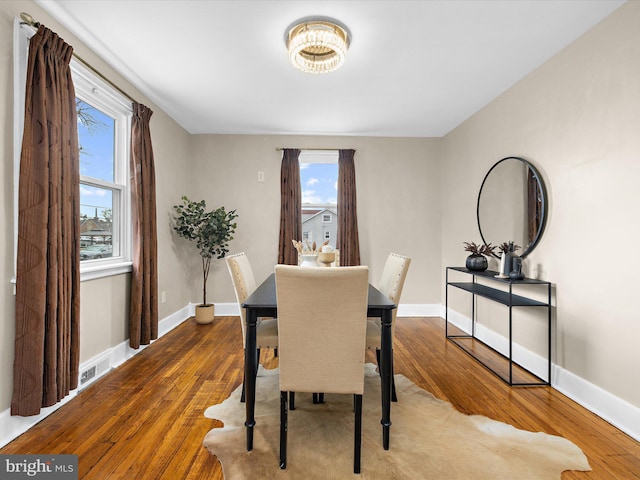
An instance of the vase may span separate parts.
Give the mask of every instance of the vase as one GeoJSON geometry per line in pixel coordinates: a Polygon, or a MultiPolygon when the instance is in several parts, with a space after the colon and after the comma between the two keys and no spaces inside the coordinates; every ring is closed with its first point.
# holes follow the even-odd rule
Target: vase
{"type": "Polygon", "coordinates": [[[302,254],[301,257],[301,261],[300,266],[303,267],[318,267],[319,265],[317,262],[318,254],[302,254]]]}
{"type": "Polygon", "coordinates": [[[512,270],[513,266],[513,258],[518,256],[514,252],[514,242],[509,242],[508,251],[504,252],[505,256],[504,266],[502,271],[500,273],[504,276],[509,276],[512,270]]]}
{"type": "Polygon", "coordinates": [[[488,263],[487,259],[484,255],[480,254],[472,254],[467,257],[466,262],[466,269],[473,271],[485,271],[488,267],[488,263]]]}
{"type": "Polygon", "coordinates": [[[522,280],[526,277],[522,271],[522,260],[519,256],[515,256],[512,261],[512,269],[509,275],[510,279],[515,280],[522,280]]]}

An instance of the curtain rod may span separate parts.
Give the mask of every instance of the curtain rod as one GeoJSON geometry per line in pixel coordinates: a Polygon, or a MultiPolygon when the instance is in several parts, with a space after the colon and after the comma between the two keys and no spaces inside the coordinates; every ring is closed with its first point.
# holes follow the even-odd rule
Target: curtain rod
{"type": "MultiPolygon", "coordinates": [[[[337,148],[302,148],[298,147],[297,149],[302,150],[324,151],[338,151],[342,149],[337,148]]],[[[275,149],[276,151],[280,151],[284,150],[288,148],[293,148],[291,147],[276,147],[275,149]]]]}
{"type": "MultiPolygon", "coordinates": [[[[139,103],[133,98],[101,73],[86,61],[74,52],[72,55],[81,63],[109,85],[115,89],[129,100],[134,103],[139,103]]],[[[37,30],[41,25],[41,23],[34,20],[34,19],[30,14],[22,12],[19,17],[22,19],[21,25],[22,24],[28,25],[37,30]]]]}

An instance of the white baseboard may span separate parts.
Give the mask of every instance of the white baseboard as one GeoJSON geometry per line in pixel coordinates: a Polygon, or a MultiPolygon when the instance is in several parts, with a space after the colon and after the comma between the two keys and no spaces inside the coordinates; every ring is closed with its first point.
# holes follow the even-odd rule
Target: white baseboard
{"type": "MultiPolygon", "coordinates": [[[[629,403],[559,366],[552,364],[552,387],[578,403],[636,440],[640,441],[640,408],[629,403]]],[[[23,433],[75,397],[78,391],[74,390],[64,399],[56,405],[42,409],[39,415],[30,417],[10,416],[10,408],[0,413],[0,448],[23,433]]],[[[115,368],[144,349],[145,347],[135,350],[130,348],[127,340],[118,345],[82,364],[79,371],[83,372],[93,365],[104,365],[105,358],[109,358],[111,368],[115,368]]],[[[398,310],[398,317],[437,317],[444,318],[444,306],[432,304],[400,304],[398,310]]],[[[522,364],[543,378],[546,376],[546,359],[519,346],[514,345],[514,357],[522,364]]],[[[159,338],[190,317],[194,315],[195,304],[190,304],[159,322],[159,338]]],[[[482,326],[478,326],[477,334],[480,338],[503,352],[509,340],[482,326]]],[[[471,319],[454,311],[449,309],[448,321],[467,332],[471,331],[471,319]]],[[[216,303],[216,314],[220,316],[239,316],[239,310],[237,303],[216,303]]],[[[83,389],[90,383],[85,383],[83,389]]]]}
{"type": "MultiPolygon", "coordinates": [[[[638,441],[640,441],[640,408],[635,406],[595,385],[552,362],[551,369],[551,386],[560,392],[638,441]]],[[[513,349],[513,357],[520,364],[542,378],[547,378],[547,360],[515,343],[513,349]]],[[[476,324],[476,336],[500,352],[508,352],[508,338],[498,334],[482,325],[476,324]]],[[[467,333],[471,332],[471,319],[449,308],[448,315],[448,321],[467,333]]]]}
{"type": "MultiPolygon", "coordinates": [[[[0,413],[0,446],[1,448],[70,401],[82,390],[110,371],[123,363],[143,350],[148,346],[143,346],[139,349],[132,349],[127,340],[84,362],[79,367],[79,372],[89,371],[92,367],[96,367],[96,374],[89,380],[81,384],[78,389],[72,391],[60,402],[50,407],[43,408],[39,415],[26,417],[18,416],[11,416],[9,408],[0,413]]],[[[193,315],[194,307],[189,305],[159,321],[159,338],[193,315]]]]}

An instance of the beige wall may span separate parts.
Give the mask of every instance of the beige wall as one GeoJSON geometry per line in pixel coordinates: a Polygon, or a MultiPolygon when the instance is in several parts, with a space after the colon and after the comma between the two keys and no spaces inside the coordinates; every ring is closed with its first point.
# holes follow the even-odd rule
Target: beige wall
{"type": "Polygon", "coordinates": [[[640,389],[636,380],[640,356],[637,340],[640,336],[640,315],[637,300],[637,264],[634,243],[640,235],[637,208],[640,204],[640,50],[640,2],[629,2],[589,32],[449,134],[443,139],[442,180],[442,258],[443,266],[463,264],[465,256],[460,242],[479,238],[475,216],[476,197],[485,172],[500,158],[512,155],[524,157],[539,167],[549,194],[549,218],[543,238],[535,252],[524,261],[529,274],[538,266],[539,276],[555,284],[556,302],[553,358],[558,365],[636,406],[640,406],[640,389]]]}
{"type": "MultiPolygon", "coordinates": [[[[9,409],[12,389],[14,341],[14,298],[10,282],[13,272],[13,157],[13,18],[21,12],[27,12],[56,32],[75,48],[77,53],[124,90],[154,110],[151,125],[156,166],[158,220],[159,224],[159,291],[167,291],[167,303],[159,305],[159,315],[161,319],[184,307],[189,301],[190,290],[184,282],[176,281],[175,272],[181,269],[181,262],[175,251],[167,213],[177,196],[187,190],[190,172],[183,167],[190,157],[190,135],[163,112],[101,61],[78,40],[56,22],[32,1],[5,1],[0,2],[0,153],[3,159],[0,174],[1,195],[0,222],[1,237],[0,270],[3,286],[0,292],[0,412],[9,409]]],[[[129,274],[81,283],[81,343],[80,362],[85,361],[128,339],[127,320],[129,274]]]]}
{"type": "MultiPolygon", "coordinates": [[[[413,260],[404,288],[402,302],[420,304],[440,302],[440,199],[439,171],[440,139],[340,137],[197,135],[192,140],[194,181],[192,191],[193,199],[205,198],[211,207],[222,205],[229,209],[236,209],[239,216],[236,238],[231,242],[231,253],[245,251],[249,257],[258,282],[272,272],[277,259],[280,195],[280,169],[282,154],[275,147],[310,148],[355,148],[358,220],[362,263],[370,266],[371,280],[375,282],[379,278],[387,256],[391,251],[410,256],[413,260]],[[265,182],[257,182],[257,171],[265,172],[265,182]]],[[[233,302],[235,298],[224,261],[219,261],[212,269],[209,288],[215,302],[233,302]]]]}
{"type": "MultiPolygon", "coordinates": [[[[248,252],[258,280],[270,274],[277,257],[279,210],[279,178],[281,154],[274,147],[302,147],[355,148],[359,221],[362,261],[370,266],[372,281],[378,279],[386,256],[391,250],[414,258],[403,293],[403,304],[444,304],[443,267],[464,264],[463,241],[479,241],[475,212],[477,194],[486,171],[500,158],[516,154],[534,162],[546,183],[550,201],[548,225],[538,249],[525,261],[525,269],[555,283],[557,308],[554,314],[554,361],[563,368],[640,407],[635,368],[640,362],[636,339],[640,337],[640,316],[635,302],[633,241],[640,233],[635,207],[640,204],[640,190],[635,185],[640,169],[640,30],[640,2],[629,3],[442,139],[204,135],[190,136],[31,1],[4,1],[0,3],[0,151],[2,155],[0,215],[0,274],[5,286],[0,292],[0,413],[10,406],[14,329],[14,299],[9,281],[13,272],[13,143],[12,20],[24,10],[61,34],[83,58],[155,111],[151,124],[156,163],[159,234],[159,291],[167,291],[167,302],[160,305],[160,319],[200,299],[200,265],[192,247],[174,236],[170,227],[171,207],[184,195],[238,210],[238,229],[230,250],[248,252]],[[257,183],[257,171],[265,172],[265,182],[257,183]]],[[[129,277],[125,275],[82,283],[81,362],[125,340],[129,277]]],[[[209,287],[214,302],[234,302],[233,290],[223,260],[213,266],[209,287]]],[[[524,345],[534,344],[540,333],[528,331],[521,337],[524,345]]],[[[496,321],[486,323],[497,330],[501,328],[496,321]]]]}

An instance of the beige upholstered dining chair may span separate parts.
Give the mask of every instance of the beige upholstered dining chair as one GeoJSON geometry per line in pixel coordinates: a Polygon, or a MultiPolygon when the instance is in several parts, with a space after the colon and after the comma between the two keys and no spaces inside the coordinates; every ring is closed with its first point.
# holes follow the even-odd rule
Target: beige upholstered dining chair
{"type": "Polygon", "coordinates": [[[278,265],[275,268],[278,312],[279,354],[279,381],[281,394],[280,468],[285,469],[287,462],[287,437],[288,423],[287,392],[322,392],[354,395],[355,417],[354,442],[354,473],[360,473],[362,404],[362,396],[364,392],[364,375],[368,290],[368,267],[319,268],[278,265]]]}
{"type": "MultiPolygon", "coordinates": [[[[243,347],[245,347],[246,312],[242,305],[246,299],[256,288],[256,282],[248,258],[244,252],[225,257],[229,272],[232,279],[238,304],[240,309],[240,318],[242,329],[242,333],[243,347]]],[[[260,353],[261,349],[266,348],[274,349],[277,356],[278,340],[277,319],[258,319],[256,334],[258,361],[260,361],[260,353]]],[[[241,401],[245,400],[244,379],[241,401]]]]}
{"type": "MultiPolygon", "coordinates": [[[[411,258],[397,254],[391,253],[388,257],[383,270],[380,281],[377,288],[381,292],[397,305],[399,304],[403,287],[409,266],[411,262],[411,258]]],[[[381,332],[381,322],[380,318],[370,318],[367,323],[367,349],[376,351],[376,356],[379,367],[380,364],[381,332]]],[[[392,335],[395,335],[395,326],[397,314],[397,308],[392,311],[392,335]]],[[[393,360],[392,362],[392,400],[397,402],[397,397],[395,389],[395,383],[393,380],[393,360]]]]}

